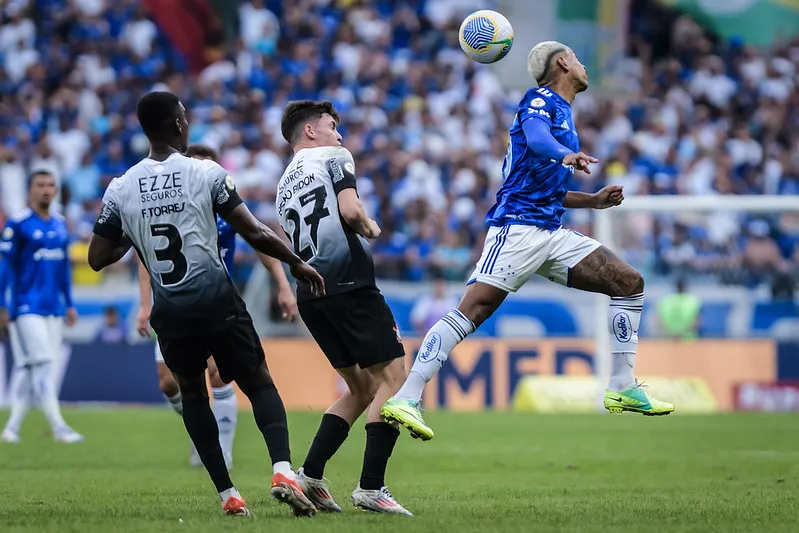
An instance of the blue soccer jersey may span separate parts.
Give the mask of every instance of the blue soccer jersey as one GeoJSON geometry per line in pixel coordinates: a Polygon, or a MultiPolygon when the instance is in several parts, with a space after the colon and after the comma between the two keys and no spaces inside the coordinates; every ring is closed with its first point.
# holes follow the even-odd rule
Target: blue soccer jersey
{"type": "Polygon", "coordinates": [[[71,272],[68,254],[69,237],[65,221],[61,216],[54,214],[48,219],[44,219],[31,210],[26,210],[22,215],[9,221],[3,231],[0,243],[0,251],[3,257],[2,265],[3,273],[0,277],[10,290],[10,302],[6,301],[5,289],[3,290],[0,305],[7,307],[11,318],[26,314],[33,314],[45,316],[63,316],[66,308],[73,306],[71,291],[71,272]]]}
{"type": "Polygon", "coordinates": [[[236,249],[236,233],[233,227],[221,217],[217,217],[218,245],[220,255],[227,269],[228,273],[232,275],[234,264],[234,257],[236,249]]]}
{"type": "Polygon", "coordinates": [[[529,89],[518,107],[509,135],[508,151],[503,166],[503,183],[496,196],[496,202],[486,216],[486,223],[491,226],[503,226],[511,224],[531,225],[550,230],[559,229],[564,211],[563,201],[568,190],[574,169],[560,162],[565,154],[579,151],[579,143],[572,116],[570,104],[560,96],[545,87],[529,89]],[[542,150],[533,149],[540,144],[548,148],[543,156],[542,150]]]}

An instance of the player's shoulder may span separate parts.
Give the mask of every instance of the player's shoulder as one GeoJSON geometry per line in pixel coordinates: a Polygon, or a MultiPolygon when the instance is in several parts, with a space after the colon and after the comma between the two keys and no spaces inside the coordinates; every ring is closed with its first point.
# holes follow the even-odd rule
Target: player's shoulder
{"type": "Polygon", "coordinates": [[[344,161],[354,162],[354,158],[348,149],[343,146],[326,146],[322,147],[314,148],[311,150],[315,150],[314,156],[324,160],[334,159],[344,161]]]}
{"type": "Polygon", "coordinates": [[[11,215],[8,220],[8,225],[18,225],[24,222],[32,217],[34,213],[32,209],[27,207],[11,215]]]}
{"type": "Polygon", "coordinates": [[[546,107],[557,107],[559,102],[555,94],[549,89],[545,87],[533,87],[526,92],[520,103],[520,107],[538,109],[546,107]]]}

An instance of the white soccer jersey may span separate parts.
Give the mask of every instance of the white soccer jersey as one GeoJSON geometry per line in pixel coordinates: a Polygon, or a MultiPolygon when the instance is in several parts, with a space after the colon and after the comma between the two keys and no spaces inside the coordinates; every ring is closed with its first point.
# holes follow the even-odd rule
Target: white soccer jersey
{"type": "Polygon", "coordinates": [[[112,181],[105,193],[101,212],[95,225],[94,233],[116,242],[124,233],[130,239],[150,274],[154,298],[151,323],[158,335],[179,336],[222,325],[240,299],[227,273],[217,247],[217,214],[225,216],[241,203],[232,179],[223,168],[213,161],[194,159],[175,153],[162,162],[146,158],[112,181]]]}
{"type": "MultiPolygon", "coordinates": [[[[337,194],[347,188],[356,188],[354,161],[349,151],[343,146],[302,149],[297,152],[278,182],[276,202],[278,218],[283,229],[291,241],[296,254],[315,268],[325,280],[327,295],[339,294],[362,287],[375,286],[374,267],[369,244],[341,219],[338,207],[337,194]]],[[[298,285],[298,302],[314,298],[307,286],[298,285]]]]}

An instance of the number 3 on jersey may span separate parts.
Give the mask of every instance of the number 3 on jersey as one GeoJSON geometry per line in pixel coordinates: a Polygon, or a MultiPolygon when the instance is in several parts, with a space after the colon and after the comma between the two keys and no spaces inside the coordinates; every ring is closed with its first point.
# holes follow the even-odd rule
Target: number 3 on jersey
{"type": "Polygon", "coordinates": [[[161,285],[166,286],[176,284],[183,280],[187,273],[188,267],[188,263],[186,258],[182,251],[183,243],[182,238],[177,228],[171,224],[154,224],[150,226],[151,235],[154,237],[164,237],[168,240],[166,246],[154,249],[156,259],[159,261],[168,261],[173,264],[172,271],[160,273],[161,285]]]}
{"type": "Polygon", "coordinates": [[[304,207],[313,201],[313,208],[310,214],[301,219],[300,214],[295,210],[289,208],[286,212],[287,218],[292,221],[294,226],[291,238],[295,253],[304,261],[308,261],[315,255],[318,242],[318,230],[320,221],[331,214],[325,206],[325,202],[327,197],[327,193],[325,187],[319,187],[298,198],[301,206],[304,207]],[[310,239],[310,244],[301,248],[301,241],[310,239]]]}

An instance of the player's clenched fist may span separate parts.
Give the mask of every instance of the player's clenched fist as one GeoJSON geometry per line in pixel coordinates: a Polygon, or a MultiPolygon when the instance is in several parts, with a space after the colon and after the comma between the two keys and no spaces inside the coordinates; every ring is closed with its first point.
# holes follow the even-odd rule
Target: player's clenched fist
{"type": "Polygon", "coordinates": [[[305,262],[301,262],[291,267],[291,274],[299,281],[303,281],[310,284],[312,292],[314,296],[320,297],[325,295],[325,283],[323,277],[311,266],[305,262]]]}
{"type": "Polygon", "coordinates": [[[381,229],[378,225],[377,222],[372,219],[368,219],[367,226],[368,233],[364,236],[371,239],[375,239],[379,237],[381,233],[381,229]]]}
{"type": "Polygon", "coordinates": [[[572,166],[576,169],[584,172],[587,174],[591,173],[588,167],[589,164],[598,162],[598,159],[581,152],[571,153],[564,156],[562,162],[563,164],[572,166]]]}

